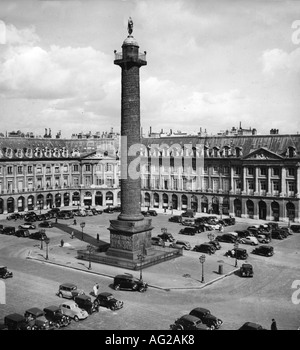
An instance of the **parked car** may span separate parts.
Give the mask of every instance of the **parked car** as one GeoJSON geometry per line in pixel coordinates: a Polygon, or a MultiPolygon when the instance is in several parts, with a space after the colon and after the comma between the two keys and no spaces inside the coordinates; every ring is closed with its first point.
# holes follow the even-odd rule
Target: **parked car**
{"type": "Polygon", "coordinates": [[[7,220],[11,220],[22,219],[23,217],[23,215],[18,213],[11,213],[13,214],[9,214],[6,218],[7,220]]]}
{"type": "Polygon", "coordinates": [[[53,227],[53,225],[51,221],[44,221],[40,223],[39,224],[38,226],[40,227],[51,228],[53,227]]]}
{"type": "Polygon", "coordinates": [[[36,229],[36,225],[32,223],[28,222],[26,222],[18,226],[19,229],[36,229]]]}
{"type": "Polygon", "coordinates": [[[247,263],[243,264],[242,265],[240,268],[240,275],[243,277],[253,277],[254,273],[253,270],[253,266],[251,264],[247,263]]]}
{"type": "Polygon", "coordinates": [[[10,235],[14,235],[15,233],[15,227],[11,226],[5,226],[7,227],[3,227],[2,232],[2,234],[10,235]]]}
{"type": "Polygon", "coordinates": [[[4,279],[11,278],[13,277],[13,273],[9,271],[8,272],[7,266],[0,266],[0,278],[4,279]]]}
{"type": "Polygon", "coordinates": [[[179,234],[190,235],[195,235],[197,233],[197,229],[194,227],[186,227],[182,229],[179,232],[179,234]]]}
{"type": "Polygon", "coordinates": [[[269,227],[269,229],[278,229],[279,228],[279,224],[276,222],[268,222],[267,224],[269,227]]]}
{"type": "Polygon", "coordinates": [[[202,322],[198,317],[188,314],[187,314],[175,320],[174,324],[170,324],[170,329],[175,330],[212,330],[212,328],[202,323],[202,322]]]}
{"type": "Polygon", "coordinates": [[[195,245],[194,249],[193,247],[193,251],[205,253],[210,255],[215,253],[216,250],[211,244],[207,243],[202,243],[204,244],[196,245],[195,245]]]}
{"type": "Polygon", "coordinates": [[[56,328],[59,328],[68,326],[71,322],[71,320],[69,316],[62,314],[61,310],[58,306],[54,306],[52,305],[43,309],[46,318],[53,323],[56,328]]]}
{"type": "Polygon", "coordinates": [[[59,306],[60,309],[62,314],[67,316],[73,319],[77,322],[80,320],[86,319],[88,316],[89,315],[88,312],[78,307],[78,306],[74,300],[67,300],[59,306]]]}
{"type": "Polygon", "coordinates": [[[195,215],[195,211],[191,209],[188,209],[180,215],[183,217],[188,217],[193,218],[195,215]]]}
{"type": "Polygon", "coordinates": [[[187,226],[192,226],[196,223],[195,222],[193,218],[186,217],[188,218],[183,217],[181,223],[182,225],[187,226]]]}
{"type": "Polygon", "coordinates": [[[271,246],[261,245],[253,250],[252,253],[259,255],[265,256],[269,257],[274,255],[274,248],[271,246]]]}
{"type": "Polygon", "coordinates": [[[31,239],[40,240],[44,240],[48,237],[47,236],[44,232],[38,231],[34,231],[36,232],[32,232],[29,237],[31,239]]]}
{"type": "Polygon", "coordinates": [[[220,242],[235,243],[237,241],[237,237],[233,236],[230,234],[222,234],[224,235],[217,236],[216,239],[217,240],[220,242]]]}
{"type": "Polygon", "coordinates": [[[28,229],[20,229],[16,231],[15,234],[16,237],[29,237],[30,235],[30,233],[28,229]]]}
{"type": "Polygon", "coordinates": [[[300,225],[294,224],[293,223],[290,227],[293,232],[296,233],[300,233],[300,225]]]}
{"type": "Polygon", "coordinates": [[[28,323],[23,315],[17,313],[13,313],[4,317],[4,323],[8,330],[31,330],[32,328],[30,324],[28,323]]]}
{"type": "Polygon", "coordinates": [[[225,254],[225,256],[227,256],[238,259],[245,260],[248,258],[248,254],[246,249],[240,248],[233,248],[235,249],[228,250],[225,254]]]}
{"type": "Polygon", "coordinates": [[[182,216],[180,215],[173,215],[175,216],[171,216],[168,221],[173,222],[181,223],[182,219],[182,216]]]}
{"type": "Polygon", "coordinates": [[[74,297],[74,300],[78,307],[86,311],[87,311],[87,313],[91,315],[92,313],[97,312],[99,311],[99,307],[97,303],[93,302],[92,301],[90,296],[83,294],[82,294],[74,297]]]}
{"type": "Polygon", "coordinates": [[[249,231],[247,230],[236,230],[235,232],[237,233],[239,238],[243,238],[254,235],[249,231]]]}
{"type": "Polygon", "coordinates": [[[280,225],[279,230],[280,230],[287,233],[287,237],[289,235],[293,235],[293,231],[290,229],[292,228],[281,226],[280,225]]]}
{"type": "Polygon", "coordinates": [[[170,245],[170,247],[183,249],[186,250],[191,250],[191,246],[189,242],[187,241],[181,240],[177,240],[173,242],[170,245]]]}
{"type": "Polygon", "coordinates": [[[161,234],[158,234],[158,238],[159,236],[163,241],[168,242],[173,242],[175,239],[171,233],[165,232],[161,234]]]}
{"type": "Polygon", "coordinates": [[[259,243],[265,243],[263,244],[270,243],[270,238],[269,238],[265,235],[259,234],[261,235],[257,235],[256,237],[259,243]]]}
{"type": "Polygon", "coordinates": [[[247,237],[238,239],[240,240],[238,241],[243,244],[249,244],[255,246],[253,245],[258,245],[259,243],[256,237],[250,236],[247,237]]]}
{"type": "Polygon", "coordinates": [[[51,218],[49,214],[47,213],[45,214],[43,214],[37,215],[37,221],[45,221],[50,219],[51,218]]]}
{"type": "Polygon", "coordinates": [[[127,274],[119,275],[118,275],[114,277],[113,287],[115,290],[124,289],[142,292],[146,291],[148,287],[148,284],[130,274],[125,273],[127,274]]]}
{"type": "Polygon", "coordinates": [[[218,329],[223,323],[223,321],[215,316],[211,314],[210,310],[200,307],[198,307],[191,310],[190,315],[192,315],[198,317],[202,322],[202,323],[206,325],[212,329],[218,329]]]}
{"type": "Polygon", "coordinates": [[[238,330],[267,330],[265,329],[259,324],[251,322],[247,322],[243,324],[238,330]]]}
{"type": "Polygon", "coordinates": [[[147,209],[147,213],[151,216],[157,216],[158,215],[156,210],[152,209],[149,209],[148,211],[147,209]]]}
{"type": "Polygon", "coordinates": [[[106,292],[102,292],[98,294],[94,302],[98,304],[98,306],[102,306],[110,309],[114,311],[123,308],[124,302],[116,299],[114,298],[112,293],[106,292]]]}
{"type": "Polygon", "coordinates": [[[282,231],[278,230],[272,230],[271,236],[273,240],[274,239],[282,240],[286,237],[285,236],[282,231]]]}
{"type": "Polygon", "coordinates": [[[216,250],[220,250],[221,248],[221,246],[218,240],[214,240],[210,241],[207,243],[215,247],[216,250]]]}
{"type": "Polygon", "coordinates": [[[164,246],[164,240],[161,238],[157,236],[155,237],[151,237],[151,244],[154,245],[160,246],[164,246]]]}
{"type": "Polygon", "coordinates": [[[27,309],[24,314],[26,321],[30,325],[32,330],[50,330],[54,328],[54,324],[50,321],[46,319],[44,312],[44,311],[36,307],[32,307],[34,308],[27,309]]]}
{"type": "Polygon", "coordinates": [[[233,225],[235,225],[236,221],[235,218],[225,218],[222,220],[226,223],[227,223],[228,226],[233,225]]]}
{"type": "Polygon", "coordinates": [[[85,294],[83,290],[79,290],[75,284],[71,283],[64,283],[60,285],[57,293],[55,294],[58,296],[62,298],[74,299],[77,296],[83,294],[85,294]]]}

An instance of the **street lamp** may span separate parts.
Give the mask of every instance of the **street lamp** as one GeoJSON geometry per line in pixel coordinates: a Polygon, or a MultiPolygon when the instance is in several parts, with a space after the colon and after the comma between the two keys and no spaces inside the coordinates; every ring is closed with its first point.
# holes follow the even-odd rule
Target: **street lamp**
{"type": "Polygon", "coordinates": [[[204,264],[206,257],[203,253],[199,258],[200,262],[202,265],[202,276],[201,283],[204,283],[204,264]]]}
{"type": "Polygon", "coordinates": [[[83,229],[85,226],[85,222],[81,222],[80,225],[82,229],[82,240],[84,240],[83,237],[83,229]]]}
{"type": "Polygon", "coordinates": [[[235,267],[239,266],[238,265],[237,258],[237,248],[239,247],[239,243],[237,242],[234,243],[235,253],[235,267]]]}
{"type": "Polygon", "coordinates": [[[41,235],[40,241],[41,239],[41,244],[40,249],[43,250],[43,245],[44,237],[41,235]]]}
{"type": "Polygon", "coordinates": [[[46,260],[48,260],[48,246],[50,242],[50,240],[47,236],[44,240],[46,244],[46,260]]]}
{"type": "Polygon", "coordinates": [[[87,249],[89,253],[89,265],[88,269],[91,270],[91,254],[94,250],[94,247],[91,245],[87,245],[87,249]]]}

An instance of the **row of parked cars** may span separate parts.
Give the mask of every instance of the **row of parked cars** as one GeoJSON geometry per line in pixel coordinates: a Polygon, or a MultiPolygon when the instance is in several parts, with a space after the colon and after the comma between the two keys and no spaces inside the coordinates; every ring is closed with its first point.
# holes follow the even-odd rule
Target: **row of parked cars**
{"type": "MultiPolygon", "coordinates": [[[[0,234],[11,235],[13,235],[17,237],[27,237],[27,238],[39,240],[47,238],[47,236],[43,230],[31,232],[29,230],[37,228],[35,227],[37,226],[31,223],[25,223],[18,226],[17,231],[16,228],[12,226],[0,227],[0,234]]],[[[53,227],[52,223],[46,221],[39,224],[39,227],[46,227],[50,228],[53,227]]]]}

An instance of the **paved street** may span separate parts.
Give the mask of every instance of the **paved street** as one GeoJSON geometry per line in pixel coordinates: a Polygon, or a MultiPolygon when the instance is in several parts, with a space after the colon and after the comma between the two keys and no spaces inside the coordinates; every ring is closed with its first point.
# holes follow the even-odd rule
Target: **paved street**
{"type": "MultiPolygon", "coordinates": [[[[297,329],[300,325],[300,308],[291,301],[293,290],[291,286],[294,280],[300,279],[300,234],[295,234],[282,241],[272,241],[276,254],[270,258],[252,255],[252,246],[244,245],[239,246],[246,248],[249,254],[248,260],[254,267],[254,277],[249,279],[242,278],[235,272],[234,259],[225,257],[224,253],[234,245],[221,242],[222,249],[212,256],[206,255],[204,270],[205,282],[217,281],[207,285],[201,283],[201,267],[199,261],[199,252],[184,251],[183,256],[142,270],[143,278],[150,286],[146,293],[115,291],[111,288],[112,277],[120,272],[128,272],[139,277],[139,271],[128,271],[115,267],[92,263],[92,270],[88,271],[88,262],[76,259],[76,249],[85,249],[88,240],[95,240],[98,232],[102,241],[109,242],[109,220],[116,217],[116,214],[104,214],[92,217],[77,218],[77,226],[72,226],[73,220],[59,220],[58,225],[64,224],[68,229],[81,231],[79,224],[83,220],[86,224],[84,231],[84,242],[81,241],[81,235],[72,240],[69,234],[56,227],[45,231],[50,238],[49,253],[49,264],[45,260],[45,247],[40,250],[40,242],[12,236],[0,235],[0,264],[6,265],[15,274],[12,279],[6,280],[7,298],[7,305],[0,305],[0,319],[10,312],[24,313],[27,308],[35,306],[41,308],[51,305],[59,305],[61,301],[55,294],[61,282],[73,282],[89,294],[95,282],[99,282],[101,291],[111,291],[116,298],[124,301],[124,308],[116,311],[101,308],[100,312],[79,323],[73,322],[69,329],[132,330],[168,330],[171,323],[177,318],[198,306],[205,307],[224,321],[223,329],[233,330],[239,328],[244,322],[250,321],[259,323],[270,329],[271,319],[275,317],[279,329],[297,329]],[[218,272],[219,264],[223,264],[224,272],[222,277],[218,272]],[[63,237],[65,243],[64,247],[60,247],[60,241],[63,237]]],[[[171,214],[160,213],[157,217],[152,217],[154,229],[151,236],[159,234],[162,227],[166,227],[176,238],[190,241],[192,246],[208,240],[207,233],[201,233],[194,236],[184,236],[177,234],[183,226],[167,221],[171,214]]],[[[237,218],[237,225],[225,227],[225,232],[244,228],[257,222],[237,218]]],[[[11,222],[0,220],[3,225],[18,225],[21,221],[11,222]]]]}

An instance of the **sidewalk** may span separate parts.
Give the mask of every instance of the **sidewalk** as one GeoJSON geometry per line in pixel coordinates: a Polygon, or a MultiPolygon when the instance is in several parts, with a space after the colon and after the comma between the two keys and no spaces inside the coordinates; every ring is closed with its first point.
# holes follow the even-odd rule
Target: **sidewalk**
{"type": "MultiPolygon", "coordinates": [[[[142,269],[142,276],[149,286],[167,291],[173,290],[200,289],[231,275],[240,268],[234,268],[235,259],[227,258],[217,253],[213,255],[206,255],[206,260],[203,266],[204,270],[203,272],[204,282],[202,282],[202,266],[199,261],[200,253],[189,251],[184,251],[183,256],[142,269]]],[[[125,273],[132,274],[139,279],[141,271],[137,270],[129,270],[119,267],[91,262],[91,269],[89,269],[89,261],[77,259],[77,249],[86,249],[87,244],[91,244],[91,240],[97,241],[85,234],[84,242],[76,238],[66,240],[62,248],[59,244],[53,245],[49,244],[48,257],[46,261],[46,247],[42,250],[37,246],[28,252],[27,259],[31,259],[38,262],[58,265],[67,269],[69,268],[92,274],[99,275],[110,278],[112,280],[115,275],[125,273]]],[[[241,266],[241,261],[238,265],[241,266]]]]}

